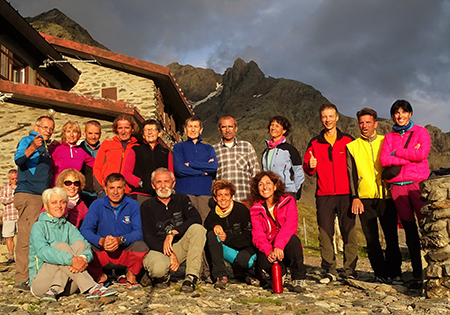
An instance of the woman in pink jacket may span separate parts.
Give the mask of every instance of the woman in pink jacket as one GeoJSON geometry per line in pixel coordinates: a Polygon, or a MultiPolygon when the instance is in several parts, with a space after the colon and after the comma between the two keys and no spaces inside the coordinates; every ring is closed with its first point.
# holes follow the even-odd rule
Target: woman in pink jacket
{"type": "Polygon", "coordinates": [[[292,291],[297,292],[302,292],[306,285],[306,269],[303,262],[303,251],[301,242],[297,235],[298,221],[298,213],[295,200],[292,196],[285,194],[286,186],[276,174],[270,171],[264,171],[256,175],[250,182],[251,197],[254,205],[250,209],[253,242],[260,252],[258,254],[257,263],[263,270],[263,280],[270,282],[271,267],[273,262],[278,261],[281,266],[283,275],[286,273],[286,267],[291,268],[292,282],[289,286],[292,291]]]}
{"type": "Polygon", "coordinates": [[[393,127],[393,131],[386,135],[382,146],[380,159],[381,163],[384,168],[392,166],[401,166],[401,170],[397,176],[386,180],[391,186],[391,193],[404,229],[406,237],[406,242],[411,258],[411,262],[413,270],[413,279],[409,286],[410,289],[420,290],[422,287],[422,265],[420,251],[420,240],[414,213],[419,221],[424,216],[420,213],[423,203],[420,199],[420,193],[419,182],[428,178],[429,172],[429,168],[427,158],[430,148],[430,137],[428,131],[423,127],[414,124],[410,119],[412,115],[413,111],[411,104],[404,100],[397,100],[390,109],[390,113],[395,123],[393,127]]]}
{"type": "Polygon", "coordinates": [[[56,148],[52,154],[53,166],[52,164],[53,178],[51,187],[55,186],[55,183],[58,176],[63,170],[71,168],[80,172],[84,163],[91,167],[94,166],[95,159],[78,146],[77,143],[81,136],[81,129],[78,122],[69,121],[64,124],[61,133],[61,144],[56,148]]]}

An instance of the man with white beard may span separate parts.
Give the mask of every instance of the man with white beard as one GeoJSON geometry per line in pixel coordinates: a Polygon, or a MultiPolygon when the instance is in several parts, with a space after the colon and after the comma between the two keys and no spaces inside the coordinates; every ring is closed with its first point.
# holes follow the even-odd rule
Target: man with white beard
{"type": "Polygon", "coordinates": [[[143,264],[147,272],[145,277],[149,286],[153,281],[156,287],[163,288],[170,286],[170,271],[177,271],[180,264],[186,261],[185,279],[181,288],[181,292],[189,293],[194,291],[196,281],[199,276],[201,265],[203,248],[206,240],[206,231],[203,227],[200,215],[187,195],[182,193],[173,194],[173,190],[175,183],[174,175],[166,168],[158,168],[152,174],[151,178],[152,186],[156,193],[154,197],[142,203],[141,208],[141,217],[144,240],[151,250],[144,258],[143,264]]]}

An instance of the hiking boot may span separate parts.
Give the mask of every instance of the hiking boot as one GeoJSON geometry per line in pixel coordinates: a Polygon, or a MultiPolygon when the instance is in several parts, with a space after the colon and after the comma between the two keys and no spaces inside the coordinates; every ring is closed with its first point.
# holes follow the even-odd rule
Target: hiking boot
{"type": "Polygon", "coordinates": [[[51,286],[45,293],[41,299],[47,301],[56,302],[57,300],[56,298],[57,294],[56,290],[54,290],[51,286]]]}
{"type": "Polygon", "coordinates": [[[229,279],[225,276],[221,278],[217,278],[217,280],[215,284],[214,283],[214,288],[223,290],[224,288],[225,290],[228,280],[229,279]]]}
{"type": "Polygon", "coordinates": [[[417,291],[422,290],[422,279],[416,278],[414,278],[410,283],[408,287],[411,290],[417,291]]]}
{"type": "Polygon", "coordinates": [[[327,284],[331,282],[336,281],[336,276],[334,274],[330,273],[326,273],[324,277],[323,278],[319,280],[319,283],[323,284],[327,284]]]}
{"type": "Polygon", "coordinates": [[[247,285],[256,286],[254,287],[259,287],[260,285],[260,281],[256,278],[248,276],[246,276],[245,278],[245,282],[247,285]]]}
{"type": "Polygon", "coordinates": [[[140,285],[143,287],[147,287],[152,286],[152,281],[147,272],[145,272],[140,281],[140,285]]]}
{"type": "Polygon", "coordinates": [[[157,278],[154,280],[155,284],[155,287],[161,289],[165,289],[169,287],[170,285],[170,274],[167,274],[167,275],[163,277],[157,278]]]}
{"type": "Polygon", "coordinates": [[[402,276],[398,276],[394,278],[393,278],[391,282],[391,284],[396,285],[404,285],[405,283],[405,281],[400,277],[402,276]]]}
{"type": "Polygon", "coordinates": [[[193,280],[189,277],[187,277],[184,281],[181,287],[180,291],[186,293],[191,293],[195,291],[195,280],[193,280]]]}
{"type": "Polygon", "coordinates": [[[304,279],[301,279],[297,280],[292,280],[291,283],[292,287],[291,291],[299,293],[304,292],[307,286],[306,280],[304,279]]]}
{"type": "Polygon", "coordinates": [[[387,279],[383,277],[375,276],[374,277],[374,278],[370,280],[371,283],[382,284],[387,284],[389,283],[387,279]]]}
{"type": "Polygon", "coordinates": [[[11,258],[6,262],[6,265],[11,265],[9,264],[15,263],[15,260],[11,258]]]}
{"type": "Polygon", "coordinates": [[[28,290],[28,291],[30,290],[29,281],[30,280],[25,280],[27,281],[16,283],[14,286],[14,288],[21,290],[28,290]]]}

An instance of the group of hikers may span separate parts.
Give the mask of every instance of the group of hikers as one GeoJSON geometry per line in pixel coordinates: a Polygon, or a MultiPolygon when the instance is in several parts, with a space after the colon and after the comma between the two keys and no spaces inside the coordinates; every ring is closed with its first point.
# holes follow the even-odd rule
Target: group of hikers
{"type": "Polygon", "coordinates": [[[323,131],[309,142],[303,158],[294,146],[285,141],[292,128],[286,116],[271,117],[267,128],[271,138],[266,144],[260,165],[254,149],[249,142],[237,139],[238,124],[232,115],[222,116],[217,124],[222,140],[213,146],[201,142],[202,122],[198,116],[189,117],[184,124],[187,140],[175,144],[172,151],[161,142],[162,128],[157,120],[147,120],[142,124],[141,137],[137,137],[140,128],[132,116],[123,114],[116,118],[112,126],[115,136],[101,142],[101,125],[96,121],[87,122],[83,131],[85,139],[80,143],[82,131],[78,122],[69,121],[62,126],[60,142],[50,140],[56,125],[52,117],[44,116],[38,118],[31,133],[20,140],[14,158],[19,169],[10,171],[15,177],[1,191],[1,202],[16,211],[16,215],[3,216],[3,237],[14,237],[16,222],[18,227],[15,259],[10,245],[10,263],[16,262],[16,287],[29,290],[37,297],[54,301],[60,296],[80,291],[90,298],[114,295],[118,292],[107,286],[114,280],[131,290],[147,286],[165,288],[170,285],[170,277],[184,263],[185,269],[181,292],[194,292],[198,278],[211,283],[218,289],[226,289],[231,267],[235,277],[251,285],[271,287],[271,264],[279,262],[283,275],[290,273],[284,284],[291,291],[301,293],[307,286],[302,244],[298,236],[298,210],[296,206],[306,174],[317,178],[316,203],[323,274],[319,282],[325,284],[337,280],[336,255],[333,239],[336,219],[344,242],[343,279],[357,279],[358,246],[355,219],[358,214],[367,243],[367,254],[374,272],[373,282],[403,284],[397,226],[400,221],[405,231],[414,277],[408,284],[410,289],[422,289],[421,247],[416,220],[422,218],[419,182],[429,176],[427,157],[430,149],[430,137],[426,129],[411,122],[413,110],[409,102],[400,99],[391,106],[390,114],[394,122],[393,131],[384,136],[377,134],[377,112],[365,107],[356,113],[361,134],[357,139],[337,129],[339,114],[335,104],[325,103],[319,109],[323,131]],[[384,234],[386,248],[381,247],[378,221],[384,234]]]}

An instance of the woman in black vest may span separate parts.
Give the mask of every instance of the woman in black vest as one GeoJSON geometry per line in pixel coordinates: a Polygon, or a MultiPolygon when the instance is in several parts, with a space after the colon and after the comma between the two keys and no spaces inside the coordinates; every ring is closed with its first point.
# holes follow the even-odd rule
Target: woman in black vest
{"type": "Polygon", "coordinates": [[[151,119],[145,121],[142,128],[143,143],[132,148],[128,154],[123,174],[127,183],[132,189],[130,196],[141,204],[154,195],[154,191],[151,185],[151,173],[158,168],[163,167],[167,168],[173,173],[173,158],[170,150],[159,143],[159,139],[162,133],[162,128],[158,121],[151,119]]]}

